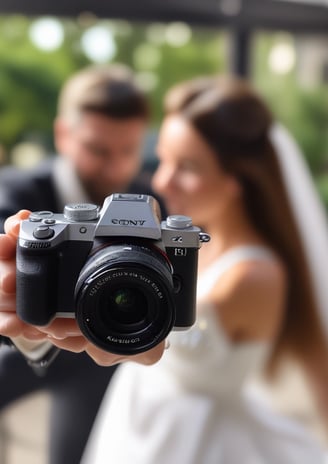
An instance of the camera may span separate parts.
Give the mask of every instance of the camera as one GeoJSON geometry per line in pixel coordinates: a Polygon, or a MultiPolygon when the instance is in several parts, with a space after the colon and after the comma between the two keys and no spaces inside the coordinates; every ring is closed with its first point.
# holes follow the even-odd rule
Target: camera
{"type": "Polygon", "coordinates": [[[209,241],[209,236],[194,225],[189,217],[178,215],[168,216],[165,221],[161,221],[159,204],[153,196],[142,194],[126,194],[116,193],[106,198],[102,207],[87,203],[67,204],[62,215],[48,211],[33,212],[28,219],[22,220],[17,247],[17,314],[21,320],[36,325],[46,325],[58,317],[75,318],[83,334],[95,345],[109,352],[126,355],[141,353],[155,346],[166,337],[171,330],[183,330],[192,326],[195,319],[195,306],[198,252],[202,242],[209,241]]]}

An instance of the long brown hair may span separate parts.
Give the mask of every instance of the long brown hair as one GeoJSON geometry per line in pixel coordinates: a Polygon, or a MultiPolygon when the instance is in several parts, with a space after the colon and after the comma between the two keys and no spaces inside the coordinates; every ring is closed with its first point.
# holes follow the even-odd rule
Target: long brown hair
{"type": "Polygon", "coordinates": [[[282,357],[288,353],[302,362],[306,361],[319,349],[327,350],[325,338],[320,323],[317,305],[300,235],[291,208],[279,165],[276,153],[269,137],[269,131],[273,123],[273,116],[264,102],[247,81],[233,76],[202,77],[177,85],[168,92],[165,101],[166,114],[178,113],[194,127],[217,155],[221,167],[238,179],[242,187],[245,206],[254,226],[285,263],[288,277],[288,289],[285,315],[281,331],[275,345],[269,365],[272,372],[282,357]]]}

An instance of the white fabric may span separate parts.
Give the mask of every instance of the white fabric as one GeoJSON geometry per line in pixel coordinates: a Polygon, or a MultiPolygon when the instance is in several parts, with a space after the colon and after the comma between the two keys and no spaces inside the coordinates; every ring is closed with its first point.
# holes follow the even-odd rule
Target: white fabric
{"type": "Polygon", "coordinates": [[[287,130],[282,126],[277,124],[272,127],[271,134],[271,139],[278,155],[278,159],[284,178],[290,201],[293,209],[296,222],[300,231],[309,267],[312,274],[313,283],[320,311],[320,316],[328,338],[328,224],[327,215],[314,184],[311,174],[298,146],[287,130]]]}
{"type": "MultiPolygon", "coordinates": [[[[128,362],[120,367],[107,393],[88,446],[82,464],[284,464],[320,464],[325,461],[318,445],[308,437],[301,427],[278,416],[242,393],[244,386],[249,375],[266,361],[270,347],[265,343],[260,342],[236,344],[230,342],[216,319],[214,320],[212,308],[199,302],[197,322],[190,331],[171,333],[170,346],[159,363],[148,367],[128,362]]],[[[248,260],[271,259],[270,253],[265,249],[257,247],[239,247],[224,255],[199,278],[199,294],[205,295],[225,271],[238,262],[248,260]],[[211,285],[207,284],[211,274],[211,285]]]]}

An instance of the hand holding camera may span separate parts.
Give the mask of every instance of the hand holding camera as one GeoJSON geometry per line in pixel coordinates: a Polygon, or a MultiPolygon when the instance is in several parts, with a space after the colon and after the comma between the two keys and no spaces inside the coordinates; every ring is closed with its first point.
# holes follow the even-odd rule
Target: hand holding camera
{"type": "MultiPolygon", "coordinates": [[[[87,340],[82,334],[75,319],[63,318],[56,318],[48,326],[35,326],[24,322],[16,315],[16,264],[15,260],[16,250],[16,242],[18,238],[20,223],[29,216],[30,212],[24,210],[7,219],[5,227],[6,234],[0,234],[0,334],[5,338],[22,341],[25,346],[27,340],[34,348],[27,351],[22,349],[22,344],[18,347],[27,359],[29,363],[36,354],[35,350],[38,350],[46,344],[51,347],[56,347],[74,352],[86,351],[91,358],[99,365],[108,366],[124,361],[124,357],[101,350],[87,340]]],[[[151,364],[155,362],[161,357],[164,347],[164,343],[160,343],[154,348],[146,352],[128,358],[143,364],[151,364]]],[[[37,369],[39,375],[49,365],[48,358],[43,355],[37,369]]],[[[34,362],[33,367],[38,363],[34,362]]]]}
{"type": "Polygon", "coordinates": [[[159,205],[152,196],[135,194],[114,194],[106,198],[102,208],[89,204],[74,204],[65,206],[64,214],[57,214],[47,211],[32,213],[27,220],[22,221],[17,250],[17,314],[22,321],[38,326],[44,326],[58,319],[75,319],[87,340],[100,349],[120,355],[134,355],[148,351],[163,341],[170,331],[186,329],[194,324],[198,250],[202,242],[210,238],[191,223],[191,219],[184,216],[169,216],[166,221],[159,222],[159,205]]]}

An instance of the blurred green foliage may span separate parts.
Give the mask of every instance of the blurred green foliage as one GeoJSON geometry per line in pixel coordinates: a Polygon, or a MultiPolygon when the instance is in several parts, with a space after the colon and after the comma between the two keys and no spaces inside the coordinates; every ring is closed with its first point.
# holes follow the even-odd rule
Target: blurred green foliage
{"type": "MultiPolygon", "coordinates": [[[[300,146],[309,165],[320,193],[328,208],[328,84],[318,82],[315,86],[301,83],[296,72],[297,66],[283,76],[272,73],[269,67],[267,58],[270,50],[276,39],[272,34],[260,34],[255,43],[254,60],[254,81],[276,116],[291,132],[300,146]]],[[[289,37],[290,42],[296,39],[289,37]]]]}
{"type": "MultiPolygon", "coordinates": [[[[64,30],[65,41],[59,48],[52,52],[39,50],[30,40],[29,31],[34,19],[21,16],[1,16],[0,21],[0,141],[8,152],[19,140],[38,138],[51,145],[52,122],[56,112],[56,99],[62,82],[74,71],[92,62],[83,52],[80,41],[84,32],[99,22],[92,18],[85,18],[79,22],[69,19],[60,19],[64,30]]],[[[156,79],[153,89],[148,89],[153,111],[153,124],[158,124],[161,117],[162,97],[169,86],[178,81],[202,73],[212,73],[225,68],[224,57],[224,33],[204,30],[200,30],[193,34],[192,40],[184,46],[176,47],[168,45],[164,40],[165,25],[152,25],[153,34],[162,32],[162,43],[151,43],[147,37],[147,25],[138,24],[133,26],[124,21],[101,21],[102,26],[109,29],[114,36],[118,50],[112,60],[129,64],[147,83],[147,78],[156,79]],[[148,58],[152,51],[157,54],[157,62],[153,63],[148,58]]]]}
{"type": "MultiPolygon", "coordinates": [[[[116,52],[110,61],[125,62],[134,69],[148,90],[153,110],[153,123],[156,128],[162,118],[162,98],[168,88],[174,83],[197,75],[228,71],[229,49],[229,33],[223,29],[199,28],[183,28],[181,24],[133,23],[122,21],[99,20],[89,15],[74,19],[60,18],[64,33],[64,40],[60,47],[52,51],[43,51],[34,44],[30,37],[31,26],[37,18],[29,18],[17,15],[0,16],[0,140],[10,160],[10,152],[17,143],[24,140],[35,141],[44,145],[48,151],[52,149],[52,126],[56,111],[56,99],[63,81],[74,71],[92,62],[81,46],[82,35],[95,25],[100,25],[109,31],[116,43],[116,52]],[[190,35],[189,40],[174,42],[168,38],[169,29],[174,27],[178,38],[179,28],[190,35]]],[[[283,75],[274,74],[268,63],[269,52],[280,36],[274,33],[258,33],[253,37],[252,80],[271,107],[274,113],[291,131],[300,145],[314,175],[323,198],[328,206],[328,86],[323,84],[308,88],[299,81],[295,68],[283,75]]]]}

